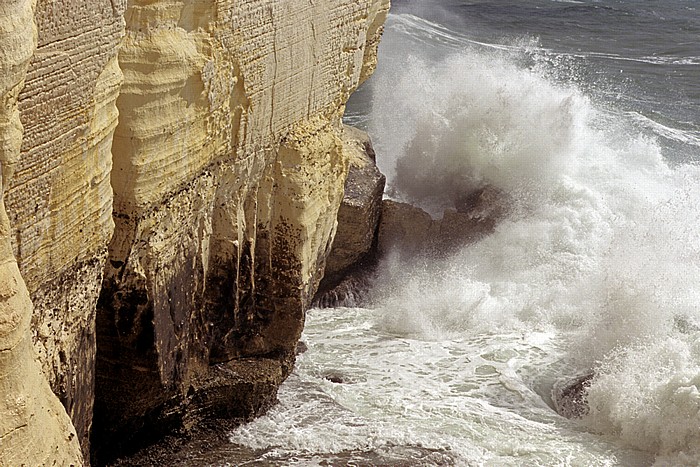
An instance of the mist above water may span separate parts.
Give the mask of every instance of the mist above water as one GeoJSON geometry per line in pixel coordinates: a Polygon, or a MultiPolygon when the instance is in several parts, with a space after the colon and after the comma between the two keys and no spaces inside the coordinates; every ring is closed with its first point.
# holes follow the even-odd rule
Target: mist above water
{"type": "MultiPolygon", "coordinates": [[[[696,123],[651,114],[654,101],[641,95],[635,108],[635,87],[619,82],[610,70],[627,57],[606,52],[612,68],[592,69],[585,49],[576,56],[545,49],[536,38],[520,37],[497,41],[487,34],[468,36],[454,18],[462,8],[473,8],[485,22],[503,2],[465,2],[449,0],[444,11],[423,11],[432,17],[450,19],[450,26],[420,18],[420,8],[405,14],[406,2],[388,20],[377,73],[356,98],[369,108],[349,115],[370,130],[381,169],[388,176],[388,196],[421,206],[437,218],[467,194],[485,187],[494,187],[508,206],[493,232],[445,258],[389,254],[381,264],[371,307],[310,310],[304,336],[310,350],[300,356],[294,374],[280,390],[280,403],[270,414],[232,433],[232,441],[256,450],[268,465],[320,465],[329,459],[350,459],[364,465],[574,465],[697,465],[700,461],[700,245],[700,166],[682,161],[700,160],[700,137],[696,123]],[[550,395],[555,383],[592,372],[587,413],[581,420],[567,420],[555,413],[550,395]]],[[[576,7],[566,14],[591,14],[581,2],[568,2],[576,7]]],[[[544,21],[548,16],[516,17],[510,26],[526,20],[544,21]]],[[[617,23],[625,10],[605,9],[617,23]]],[[[566,3],[537,0],[538,6],[566,3]]],[[[553,38],[561,25],[551,24],[553,38]]],[[[597,23],[586,15],[585,25],[597,23]]]]}
{"type": "MultiPolygon", "coordinates": [[[[385,260],[381,300],[382,324],[388,332],[438,340],[462,335],[516,331],[543,331],[564,335],[570,374],[596,370],[589,397],[590,413],[583,422],[594,430],[619,438],[631,446],[663,455],[695,456],[700,434],[699,350],[700,256],[700,171],[696,165],[668,163],[674,156],[631,117],[589,97],[573,79],[555,80],[546,60],[537,60],[537,50],[517,44],[497,49],[466,44],[456,53],[438,53],[414,43],[409,52],[392,50],[411,42],[406,38],[389,42],[382,53],[403,57],[403,64],[382,69],[375,80],[369,126],[379,150],[378,164],[388,175],[389,196],[419,205],[437,217],[465,193],[490,185],[507,194],[510,215],[487,237],[446,260],[413,263],[397,257],[385,260]]],[[[413,17],[394,17],[396,29],[409,36],[413,17]]]]}

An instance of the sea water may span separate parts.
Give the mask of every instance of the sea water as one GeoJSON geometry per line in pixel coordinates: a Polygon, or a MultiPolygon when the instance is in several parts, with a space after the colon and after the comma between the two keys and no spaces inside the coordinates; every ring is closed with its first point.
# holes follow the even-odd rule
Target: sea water
{"type": "Polygon", "coordinates": [[[395,0],[380,50],[380,64],[375,76],[358,92],[348,107],[347,121],[367,129],[374,140],[379,168],[388,176],[387,196],[419,205],[438,218],[461,195],[489,185],[504,194],[508,213],[491,234],[446,258],[408,258],[393,254],[383,259],[370,301],[359,306],[309,310],[303,339],[308,346],[269,414],[230,433],[231,442],[248,454],[228,461],[230,465],[469,465],[517,466],[700,465],[700,14],[695,0],[575,0],[489,1],[431,0],[408,2],[395,0]],[[592,372],[585,416],[567,420],[553,410],[552,390],[557,385],[592,372]]]}

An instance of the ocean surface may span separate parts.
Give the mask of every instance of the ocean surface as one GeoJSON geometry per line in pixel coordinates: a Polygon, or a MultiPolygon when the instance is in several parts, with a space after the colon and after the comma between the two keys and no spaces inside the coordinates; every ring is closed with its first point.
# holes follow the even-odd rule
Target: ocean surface
{"type": "Polygon", "coordinates": [[[525,1],[393,0],[375,76],[356,93],[348,106],[347,122],[368,129],[374,141],[378,164],[388,178],[387,196],[420,205],[437,219],[458,197],[489,185],[507,198],[508,213],[491,234],[447,257],[434,259],[391,256],[384,259],[370,301],[354,306],[309,310],[303,341],[309,346],[279,394],[280,403],[265,416],[231,433],[231,457],[212,460],[212,465],[593,466],[700,465],[700,3],[696,0],[531,0],[525,1]],[[578,419],[566,419],[553,410],[552,389],[592,371],[586,415],[578,419]]]}

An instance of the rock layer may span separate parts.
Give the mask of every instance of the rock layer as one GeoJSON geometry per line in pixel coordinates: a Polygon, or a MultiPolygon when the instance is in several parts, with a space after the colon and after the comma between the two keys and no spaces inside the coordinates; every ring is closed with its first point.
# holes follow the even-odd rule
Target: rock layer
{"type": "Polygon", "coordinates": [[[24,86],[19,96],[20,117],[25,129],[14,180],[7,194],[7,205],[13,229],[12,238],[19,266],[34,304],[31,328],[34,342],[44,373],[73,420],[84,451],[88,451],[94,393],[95,327],[95,311],[106,254],[106,248],[113,231],[112,210],[112,190],[110,184],[112,134],[117,123],[116,99],[123,78],[117,60],[117,50],[123,34],[123,4],[114,0],[60,1],[37,0],[35,15],[38,35],[37,49],[31,57],[24,86]]]}
{"type": "Polygon", "coordinates": [[[347,97],[374,68],[378,40],[388,8],[388,0],[338,1],[193,1],[175,2],[135,0],[128,4],[126,34],[119,58],[125,81],[117,103],[121,117],[115,133],[113,172],[115,233],[111,242],[97,318],[98,334],[96,442],[108,449],[119,439],[126,445],[141,437],[140,432],[189,428],[203,412],[249,418],[260,413],[274,401],[277,384],[285,378],[293,363],[295,345],[302,331],[305,312],[323,274],[323,268],[335,230],[335,217],[342,198],[347,162],[343,148],[341,119],[347,97]],[[247,391],[259,386],[254,368],[265,360],[270,382],[251,399],[247,391]],[[230,400],[248,400],[235,408],[215,394],[227,394],[230,400]],[[203,410],[196,401],[208,400],[203,410]]]}
{"type": "Polygon", "coordinates": [[[91,427],[98,447],[126,445],[143,431],[161,432],[191,426],[203,418],[221,416],[245,419],[263,412],[274,400],[277,387],[290,371],[307,307],[318,285],[333,238],[348,165],[341,120],[347,98],[376,66],[376,52],[390,0],[246,0],[4,0],[0,6],[0,159],[8,218],[2,221],[2,287],[10,287],[0,295],[0,400],[13,402],[0,407],[3,442],[32,451],[10,451],[0,445],[0,459],[18,460],[25,454],[29,464],[51,463],[50,449],[59,464],[80,463],[77,440],[88,453],[91,427]],[[27,403],[13,398],[21,377],[35,389],[27,403]],[[50,385],[74,423],[74,429],[48,389],[50,385]]]}
{"type": "Polygon", "coordinates": [[[82,457],[76,433],[63,407],[52,392],[46,379],[42,373],[31,341],[30,324],[33,310],[28,291],[15,260],[10,241],[12,231],[5,207],[5,191],[11,185],[12,177],[18,167],[23,130],[18,109],[18,97],[24,83],[29,62],[35,49],[37,36],[33,15],[34,2],[27,0],[9,0],[0,5],[0,140],[0,376],[0,465],[82,465],[82,457]]]}

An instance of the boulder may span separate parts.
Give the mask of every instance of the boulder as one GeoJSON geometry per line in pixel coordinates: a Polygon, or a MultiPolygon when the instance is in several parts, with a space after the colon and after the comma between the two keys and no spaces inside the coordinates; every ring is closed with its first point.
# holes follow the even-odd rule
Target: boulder
{"type": "Polygon", "coordinates": [[[416,206],[406,203],[385,199],[382,203],[382,214],[378,234],[378,252],[382,256],[394,251],[409,255],[421,253],[426,249],[430,236],[435,230],[436,223],[427,212],[416,206]]]}
{"type": "Polygon", "coordinates": [[[349,161],[349,171],[344,186],[344,196],[338,212],[336,235],[329,255],[326,261],[325,274],[313,303],[314,306],[322,307],[337,306],[358,306],[365,298],[364,293],[371,286],[371,277],[376,259],[375,251],[377,232],[381,211],[382,198],[386,179],[375,165],[375,153],[368,135],[364,131],[345,125],[343,131],[342,141],[344,157],[349,161]]]}
{"type": "Polygon", "coordinates": [[[368,254],[373,247],[381,210],[382,198],[386,179],[374,163],[375,154],[368,134],[362,131],[346,125],[343,134],[343,150],[349,162],[349,172],[345,183],[343,200],[338,212],[338,224],[330,255],[327,259],[324,279],[322,287],[328,284],[354,267],[368,254]]]}
{"type": "Polygon", "coordinates": [[[507,212],[508,200],[508,195],[499,189],[490,185],[486,185],[463,196],[458,197],[455,203],[455,208],[458,212],[467,214],[474,219],[480,229],[485,232],[493,229],[498,220],[502,219],[507,212]]]}
{"type": "Polygon", "coordinates": [[[427,212],[416,206],[407,203],[385,200],[382,205],[382,214],[378,237],[378,249],[381,256],[393,251],[406,255],[427,254],[433,256],[440,256],[452,253],[457,249],[474,242],[493,231],[498,222],[503,218],[507,211],[507,196],[496,188],[487,186],[458,198],[453,209],[446,209],[441,219],[434,220],[427,212]]]}

